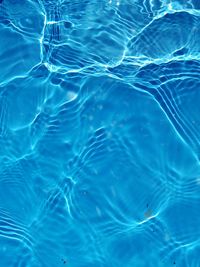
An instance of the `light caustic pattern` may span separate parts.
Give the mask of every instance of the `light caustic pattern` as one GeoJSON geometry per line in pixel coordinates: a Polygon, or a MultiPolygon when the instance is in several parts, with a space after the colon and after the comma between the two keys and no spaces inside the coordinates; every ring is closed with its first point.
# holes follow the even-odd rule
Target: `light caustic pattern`
{"type": "Polygon", "coordinates": [[[200,267],[200,261],[200,116],[200,0],[194,0],[94,0],[0,0],[0,226],[0,267],[58,267],[62,266],[77,267],[200,267]]]}

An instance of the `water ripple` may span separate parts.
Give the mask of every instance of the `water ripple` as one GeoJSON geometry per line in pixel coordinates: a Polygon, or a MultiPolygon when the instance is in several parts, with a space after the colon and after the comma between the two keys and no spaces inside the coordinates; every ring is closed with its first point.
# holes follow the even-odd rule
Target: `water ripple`
{"type": "Polygon", "coordinates": [[[141,267],[145,266],[154,267],[199,267],[200,233],[199,221],[200,189],[200,122],[199,118],[200,56],[200,2],[195,0],[133,0],[72,0],[46,0],[28,1],[0,0],[0,30],[1,34],[0,51],[0,250],[1,266],[52,267],[66,266],[75,267],[141,267]]]}

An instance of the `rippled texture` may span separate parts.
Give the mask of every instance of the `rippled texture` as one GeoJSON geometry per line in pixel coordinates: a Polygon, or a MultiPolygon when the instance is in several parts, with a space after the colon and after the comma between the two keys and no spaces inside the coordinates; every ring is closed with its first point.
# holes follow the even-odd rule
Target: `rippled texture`
{"type": "Polygon", "coordinates": [[[200,120],[200,0],[176,1],[168,0],[65,0],[0,0],[0,188],[0,267],[57,267],[61,266],[78,267],[200,267],[200,261],[200,120]]]}

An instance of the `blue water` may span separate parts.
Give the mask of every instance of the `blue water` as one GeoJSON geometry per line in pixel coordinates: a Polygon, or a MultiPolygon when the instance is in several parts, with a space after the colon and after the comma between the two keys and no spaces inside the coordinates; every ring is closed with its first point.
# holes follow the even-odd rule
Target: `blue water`
{"type": "Polygon", "coordinates": [[[194,0],[1,0],[0,5],[0,267],[171,267],[200,267],[200,45],[200,0],[194,0]]]}

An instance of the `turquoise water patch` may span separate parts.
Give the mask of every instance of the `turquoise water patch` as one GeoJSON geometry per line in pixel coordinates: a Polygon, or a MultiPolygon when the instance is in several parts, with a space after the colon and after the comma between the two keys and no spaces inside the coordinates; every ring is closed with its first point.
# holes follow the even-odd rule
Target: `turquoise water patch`
{"type": "Polygon", "coordinates": [[[199,216],[200,208],[200,122],[199,117],[200,57],[200,6],[199,1],[139,0],[65,0],[61,1],[51,0],[24,1],[0,0],[0,202],[0,267],[57,267],[61,266],[78,267],[200,267],[200,221],[199,216]]]}

